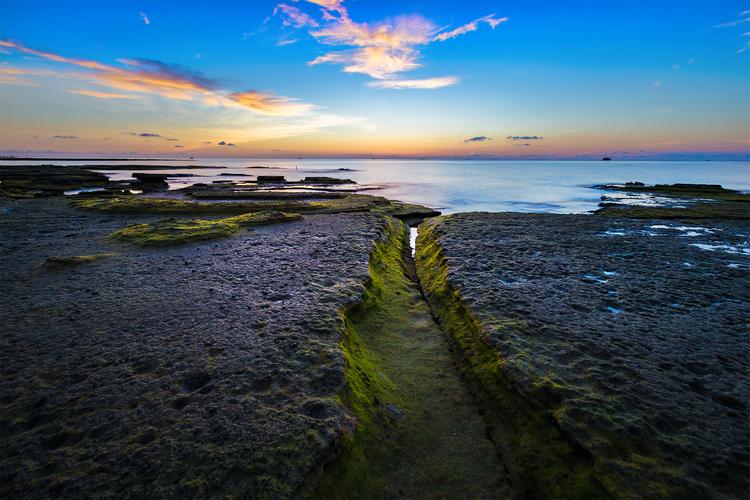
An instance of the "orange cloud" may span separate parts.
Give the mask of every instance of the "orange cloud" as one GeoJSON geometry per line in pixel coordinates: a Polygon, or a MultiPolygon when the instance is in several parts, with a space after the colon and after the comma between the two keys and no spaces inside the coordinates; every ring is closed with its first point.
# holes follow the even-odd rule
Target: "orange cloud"
{"type": "Polygon", "coordinates": [[[139,99],[140,97],[135,95],[129,94],[125,94],[105,92],[97,91],[93,90],[79,89],[71,89],[66,92],[97,98],[106,99],[139,99]]]}
{"type": "MultiPolygon", "coordinates": [[[[107,88],[130,92],[155,94],[177,100],[197,100],[209,105],[239,104],[260,114],[278,116],[297,115],[313,109],[313,105],[303,103],[291,98],[260,92],[229,93],[219,87],[215,81],[182,67],[169,65],[158,61],[142,59],[119,59],[121,67],[104,64],[94,61],[65,57],[57,54],[35,50],[14,42],[0,40],[0,47],[7,47],[21,52],[57,62],[83,68],[90,71],[72,74],[73,76],[91,81],[107,88]]],[[[137,95],[86,90],[73,92],[94,97],[116,99],[138,98],[137,95]]],[[[34,70],[13,69],[30,74],[34,70]]]]}
{"type": "Polygon", "coordinates": [[[313,109],[313,105],[299,102],[294,99],[276,96],[263,92],[250,90],[252,91],[239,92],[233,93],[228,96],[229,99],[243,106],[254,110],[259,113],[270,116],[289,116],[302,114],[313,109]]]}
{"type": "MultiPolygon", "coordinates": [[[[447,32],[443,32],[431,21],[418,14],[399,16],[374,23],[354,22],[343,5],[343,0],[307,0],[322,7],[323,21],[329,22],[323,27],[309,33],[321,44],[354,47],[350,49],[326,53],[309,62],[311,66],[325,63],[342,64],[344,72],[365,74],[377,80],[388,80],[384,83],[373,82],[372,87],[400,89],[409,88],[438,88],[456,84],[459,80],[455,77],[441,77],[418,80],[396,79],[395,75],[413,70],[421,66],[419,62],[420,47],[436,41],[444,41],[477,29],[479,23],[484,22],[494,28],[501,23],[507,21],[507,18],[496,18],[494,14],[487,15],[447,32]],[[333,16],[331,12],[337,12],[339,16],[333,16]]],[[[285,8],[287,4],[279,4],[277,8],[285,8]]]]}

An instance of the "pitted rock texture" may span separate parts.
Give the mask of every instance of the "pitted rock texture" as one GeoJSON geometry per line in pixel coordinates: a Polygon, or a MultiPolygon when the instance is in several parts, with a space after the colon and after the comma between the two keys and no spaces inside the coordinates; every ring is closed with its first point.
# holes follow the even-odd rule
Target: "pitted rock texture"
{"type": "Polygon", "coordinates": [[[614,496],[633,497],[674,496],[686,497],[745,498],[750,476],[750,348],[748,342],[750,303],[748,242],[750,223],[743,221],[635,221],[580,215],[470,213],[437,218],[426,222],[419,231],[434,227],[448,265],[448,278],[503,360],[503,371],[522,396],[547,408],[564,431],[592,454],[597,476],[614,496]]]}
{"type": "Polygon", "coordinates": [[[155,498],[209,496],[286,497],[296,492],[310,472],[341,445],[342,429],[352,422],[335,397],[344,386],[340,309],[359,301],[368,275],[368,257],[383,229],[383,217],[370,214],[310,215],[301,221],[250,230],[230,239],[156,250],[136,248],[104,238],[111,232],[132,223],[157,221],[165,217],[116,215],[73,211],[63,199],[0,201],[0,272],[3,281],[0,296],[0,370],[1,498],[63,496],[77,499],[91,496],[155,498]],[[115,251],[114,256],[57,270],[37,266],[49,255],[87,255],[115,251]]]}

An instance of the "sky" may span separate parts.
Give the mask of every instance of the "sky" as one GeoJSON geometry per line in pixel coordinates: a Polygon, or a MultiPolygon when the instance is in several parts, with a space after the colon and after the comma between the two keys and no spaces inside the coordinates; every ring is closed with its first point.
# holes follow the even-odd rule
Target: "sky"
{"type": "Polygon", "coordinates": [[[750,1],[697,0],[517,1],[257,0],[200,2],[187,0],[43,1],[0,0],[0,154],[20,156],[220,157],[598,158],[750,160],[750,1]]]}

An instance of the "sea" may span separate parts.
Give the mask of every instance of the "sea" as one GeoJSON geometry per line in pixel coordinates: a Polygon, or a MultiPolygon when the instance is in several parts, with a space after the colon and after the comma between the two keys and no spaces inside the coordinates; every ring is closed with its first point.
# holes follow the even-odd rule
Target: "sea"
{"type": "Polygon", "coordinates": [[[240,175],[283,175],[288,180],[300,180],[307,176],[324,176],[348,178],[368,188],[361,192],[428,206],[447,214],[468,211],[582,213],[595,210],[602,196],[612,194],[592,187],[599,184],[638,181],[649,184],[664,183],[693,183],[720,184],[727,188],[750,192],[750,162],[685,161],[487,161],[359,159],[252,159],[202,158],[191,160],[138,160],[34,161],[2,160],[0,164],[107,165],[221,166],[226,168],[185,168],[158,170],[137,170],[102,171],[114,180],[131,178],[133,172],[143,172],[192,175],[168,179],[171,190],[197,183],[210,183],[214,181],[243,180],[240,175]]]}

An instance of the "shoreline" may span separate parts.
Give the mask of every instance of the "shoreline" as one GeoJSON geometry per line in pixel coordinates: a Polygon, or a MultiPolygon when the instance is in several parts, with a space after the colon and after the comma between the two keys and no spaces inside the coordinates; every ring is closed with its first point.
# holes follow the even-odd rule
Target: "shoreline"
{"type": "MultiPolygon", "coordinates": [[[[355,193],[326,198],[313,191],[305,199],[200,201],[189,197],[165,198],[159,187],[147,195],[122,194],[123,184],[105,185],[113,193],[0,199],[5,238],[0,247],[11,287],[0,296],[7,333],[1,337],[4,372],[0,421],[6,440],[3,469],[11,472],[2,494],[12,498],[27,493],[74,495],[126,491],[136,473],[141,495],[260,494],[310,497],[348,485],[370,491],[419,491],[439,482],[448,494],[470,488],[502,497],[593,497],[718,492],[716,469],[692,447],[680,448],[674,440],[690,442],[697,421],[711,440],[701,443],[706,450],[732,450],[720,462],[731,470],[746,470],[748,458],[732,443],[746,432],[741,426],[728,436],[716,434],[717,422],[737,422],[750,406],[745,384],[731,391],[725,384],[748,365],[727,326],[716,345],[682,340],[685,335],[699,336],[706,323],[734,325],[749,314],[741,286],[750,264],[741,236],[750,234],[749,219],[632,219],[625,206],[604,215],[469,213],[440,216],[426,208],[355,193]],[[684,396],[674,384],[687,383],[703,402],[700,408],[669,403],[684,396]],[[688,472],[673,472],[677,455],[706,480],[694,482],[688,472]],[[421,221],[413,262],[406,228],[421,221]],[[476,452],[492,455],[472,469],[476,452]],[[689,263],[663,264],[664,254],[689,263]],[[716,354],[726,361],[710,364],[704,360],[716,354]],[[673,391],[646,398],[643,391],[673,391]],[[165,461],[165,448],[181,459],[165,461]]],[[[732,474],[721,493],[732,499],[743,484],[732,474]]],[[[237,185],[209,187],[224,196],[237,185]]],[[[252,193],[254,183],[239,182],[252,193]]],[[[145,184],[163,181],[145,176],[145,184]]]]}

